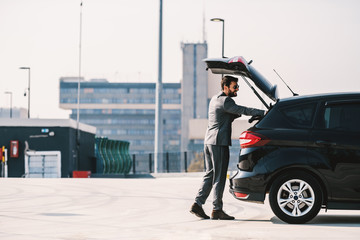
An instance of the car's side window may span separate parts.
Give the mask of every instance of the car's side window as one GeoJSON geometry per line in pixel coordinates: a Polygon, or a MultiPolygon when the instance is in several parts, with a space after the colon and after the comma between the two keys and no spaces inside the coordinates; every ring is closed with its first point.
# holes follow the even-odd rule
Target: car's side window
{"type": "Polygon", "coordinates": [[[313,120],[316,107],[316,103],[311,103],[309,104],[304,104],[290,107],[286,108],[280,110],[284,115],[289,122],[295,127],[307,128],[311,128],[313,120]]]}
{"type": "Polygon", "coordinates": [[[333,104],[325,107],[324,116],[324,125],[325,129],[337,130],[344,131],[353,131],[360,132],[360,103],[348,103],[346,104],[333,104]]]}

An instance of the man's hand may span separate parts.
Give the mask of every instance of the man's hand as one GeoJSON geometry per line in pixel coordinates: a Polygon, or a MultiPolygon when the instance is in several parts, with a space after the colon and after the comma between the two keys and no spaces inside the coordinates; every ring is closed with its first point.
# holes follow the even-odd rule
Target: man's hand
{"type": "Polygon", "coordinates": [[[260,120],[265,116],[255,115],[257,116],[253,116],[247,121],[250,123],[251,123],[255,120],[260,120]]]}

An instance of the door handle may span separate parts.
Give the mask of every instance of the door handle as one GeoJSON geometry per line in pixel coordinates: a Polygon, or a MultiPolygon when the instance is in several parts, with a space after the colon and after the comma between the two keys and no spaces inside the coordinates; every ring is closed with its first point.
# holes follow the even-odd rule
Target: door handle
{"type": "Polygon", "coordinates": [[[333,147],[337,145],[335,142],[325,141],[321,140],[317,140],[315,143],[316,145],[328,147],[333,147]]]}

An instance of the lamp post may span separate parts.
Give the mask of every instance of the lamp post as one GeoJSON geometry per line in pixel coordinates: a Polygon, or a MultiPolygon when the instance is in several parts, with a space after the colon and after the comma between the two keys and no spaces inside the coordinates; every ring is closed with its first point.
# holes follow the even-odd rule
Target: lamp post
{"type": "Polygon", "coordinates": [[[74,169],[79,171],[80,155],[80,125],[79,127],[80,121],[80,95],[81,87],[80,83],[81,79],[81,73],[82,67],[81,63],[82,57],[81,52],[82,54],[82,17],[83,5],[83,1],[81,0],[80,7],[80,16],[79,35],[79,58],[78,71],[79,77],[78,75],[77,92],[77,109],[76,128],[76,156],[74,169]]]}
{"type": "Polygon", "coordinates": [[[155,141],[154,156],[155,154],[154,163],[154,172],[157,173],[163,170],[162,156],[163,148],[163,138],[162,133],[163,135],[162,114],[162,30],[163,22],[162,24],[163,12],[163,2],[164,1],[160,0],[160,4],[159,25],[159,47],[158,70],[158,79],[156,85],[156,96],[155,119],[155,141]]]}
{"type": "MultiPolygon", "coordinates": [[[[30,118],[30,67],[20,67],[20,69],[23,69],[28,70],[28,118],[30,118]]],[[[26,92],[24,95],[26,96],[26,92]]]]}
{"type": "Polygon", "coordinates": [[[12,92],[8,91],[6,91],[5,94],[9,94],[10,96],[10,118],[12,118],[12,92]]]}
{"type": "Polygon", "coordinates": [[[222,22],[222,58],[225,58],[224,53],[224,24],[225,20],[220,18],[212,18],[211,21],[218,22],[222,22]]]}

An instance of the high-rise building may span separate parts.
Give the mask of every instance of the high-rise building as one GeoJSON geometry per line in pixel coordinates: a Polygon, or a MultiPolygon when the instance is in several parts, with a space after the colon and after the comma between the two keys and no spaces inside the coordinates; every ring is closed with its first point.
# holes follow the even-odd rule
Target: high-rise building
{"type": "MultiPolygon", "coordinates": [[[[149,153],[154,151],[155,109],[155,83],[117,83],[109,82],[104,79],[94,79],[87,81],[80,79],[80,101],[79,122],[97,127],[96,136],[105,136],[110,139],[130,141],[130,153],[134,154],[149,153]]],[[[181,87],[180,83],[163,83],[163,148],[164,152],[180,152],[181,123],[181,87]]],[[[70,118],[76,120],[77,116],[77,94],[78,78],[62,77],[60,80],[60,108],[72,110],[70,118]]]]}
{"type": "MultiPolygon", "coordinates": [[[[204,139],[208,121],[208,106],[211,98],[221,90],[221,75],[217,74],[212,74],[211,71],[206,71],[206,65],[203,60],[207,57],[207,43],[196,43],[182,44],[183,56],[183,69],[182,92],[182,106],[181,133],[181,152],[202,152],[204,147],[204,139]]],[[[233,123],[232,146],[230,149],[230,162],[229,169],[236,169],[236,165],[238,160],[238,156],[240,147],[238,138],[242,130],[247,129],[248,125],[247,120],[238,120],[233,123]]]]}
{"type": "Polygon", "coordinates": [[[181,128],[182,132],[181,137],[181,151],[196,150],[200,150],[195,145],[200,145],[201,150],[203,146],[203,142],[202,140],[197,144],[196,140],[190,140],[189,135],[189,126],[191,119],[207,119],[209,98],[208,97],[208,74],[206,70],[206,65],[203,60],[207,57],[207,42],[202,43],[182,43],[181,47],[183,54],[183,74],[182,85],[181,108],[182,113],[181,118],[181,128]]]}

